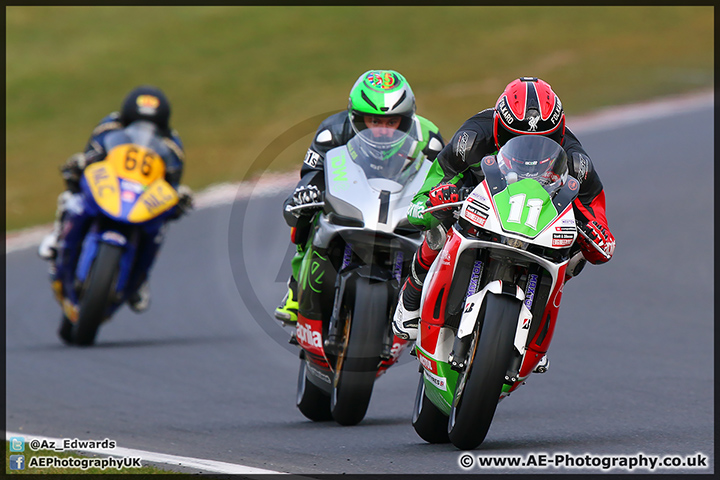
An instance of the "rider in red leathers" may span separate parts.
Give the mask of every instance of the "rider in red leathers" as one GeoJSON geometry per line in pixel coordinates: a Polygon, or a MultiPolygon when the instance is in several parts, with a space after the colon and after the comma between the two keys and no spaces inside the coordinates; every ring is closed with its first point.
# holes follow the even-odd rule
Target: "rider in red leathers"
{"type": "Polygon", "coordinates": [[[568,268],[569,276],[578,274],[586,260],[594,264],[606,263],[614,254],[615,240],[608,226],[605,210],[605,195],[602,184],[590,158],[575,135],[566,127],[564,111],[560,100],[547,82],[533,77],[522,77],[508,84],[493,108],[486,109],[469,118],[459,129],[437,157],[422,188],[415,196],[408,212],[409,221],[427,232],[424,241],[414,256],[410,275],[404,283],[393,321],[393,331],[398,337],[413,340],[417,338],[421,290],[427,272],[444,244],[446,230],[453,219],[451,211],[442,210],[426,214],[419,214],[426,206],[436,206],[460,200],[459,187],[478,182],[467,170],[478,165],[485,156],[494,154],[511,138],[521,135],[544,135],[559,143],[568,154],[569,174],[580,182],[580,192],[573,204],[575,216],[581,229],[602,249],[603,254],[581,236],[577,237],[581,253],[568,268]]]}

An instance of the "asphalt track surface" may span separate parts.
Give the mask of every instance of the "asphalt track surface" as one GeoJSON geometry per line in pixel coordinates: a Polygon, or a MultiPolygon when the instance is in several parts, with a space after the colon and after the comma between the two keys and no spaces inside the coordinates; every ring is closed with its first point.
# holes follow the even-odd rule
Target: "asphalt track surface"
{"type": "MultiPolygon", "coordinates": [[[[6,256],[6,431],[63,438],[112,439],[121,447],[218,461],[296,474],[531,473],[628,473],[621,469],[544,467],[464,469],[459,466],[460,452],[451,445],[430,445],[421,440],[411,427],[411,413],[418,377],[416,361],[405,352],[401,362],[378,379],[365,420],[355,427],[342,427],[331,422],[312,423],[294,407],[298,361],[296,348],[287,344],[289,332],[272,319],[271,312],[284,294],[289,250],[288,231],[281,218],[281,203],[288,190],[272,194],[258,192],[229,204],[199,210],[171,227],[152,276],[153,303],[149,311],[138,316],[125,307],[102,329],[93,348],[66,348],[56,336],[60,312],[50,292],[45,263],[37,258],[35,246],[16,250],[6,256]]],[[[614,259],[607,265],[588,267],[566,286],[555,335],[550,350],[551,368],[545,375],[536,375],[500,404],[486,440],[473,456],[578,455],[708,456],[706,469],[661,469],[657,473],[714,473],[714,281],[713,110],[711,106],[669,116],[627,122],[621,129],[604,126],[577,130],[606,187],[609,222],[618,242],[614,259]]]]}

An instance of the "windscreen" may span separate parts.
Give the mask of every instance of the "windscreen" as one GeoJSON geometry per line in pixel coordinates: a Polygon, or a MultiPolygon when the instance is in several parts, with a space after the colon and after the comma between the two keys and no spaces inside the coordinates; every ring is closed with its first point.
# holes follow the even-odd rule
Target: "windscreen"
{"type": "Polygon", "coordinates": [[[513,138],[506,143],[500,150],[497,156],[499,168],[509,183],[527,178],[535,180],[542,184],[547,192],[552,192],[565,183],[567,176],[567,155],[560,145],[547,137],[536,135],[527,135],[513,138]]]}
{"type": "Polygon", "coordinates": [[[385,131],[379,134],[371,129],[360,130],[348,143],[347,147],[353,162],[361,167],[368,179],[379,178],[385,178],[403,184],[407,183],[416,169],[411,167],[418,161],[422,161],[422,155],[417,158],[410,157],[414,152],[417,146],[417,141],[413,135],[397,130],[390,132],[385,131]]]}

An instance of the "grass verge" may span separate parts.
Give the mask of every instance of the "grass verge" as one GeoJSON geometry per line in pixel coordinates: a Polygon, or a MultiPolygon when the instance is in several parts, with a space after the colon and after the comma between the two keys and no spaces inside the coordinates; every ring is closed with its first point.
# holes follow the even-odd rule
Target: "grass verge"
{"type": "Polygon", "coordinates": [[[299,167],[316,126],[307,120],[345,108],[350,87],[361,73],[372,68],[393,68],[405,74],[417,97],[418,113],[434,121],[448,139],[467,117],[493,104],[505,85],[517,76],[532,75],[548,80],[560,97],[569,116],[602,107],[711,87],[714,77],[714,7],[605,6],[529,7],[454,6],[373,7],[307,6],[151,7],[135,6],[43,7],[9,6],[6,12],[6,231],[52,221],[56,197],[63,187],[57,168],[69,155],[83,148],[93,126],[106,114],[118,108],[124,95],[137,84],[150,83],[163,87],[173,104],[173,122],[186,144],[187,161],[184,181],[197,190],[213,183],[241,181],[265,171],[281,171],[299,167]],[[308,134],[280,150],[269,162],[257,161],[270,143],[298,124],[308,134]]]}

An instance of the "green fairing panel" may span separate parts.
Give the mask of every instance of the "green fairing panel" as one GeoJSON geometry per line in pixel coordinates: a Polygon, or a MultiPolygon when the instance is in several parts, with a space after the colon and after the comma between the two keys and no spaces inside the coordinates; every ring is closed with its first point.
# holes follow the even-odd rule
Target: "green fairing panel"
{"type": "Polygon", "coordinates": [[[538,182],[530,179],[524,179],[514,183],[510,184],[503,190],[492,197],[495,204],[504,230],[508,232],[517,233],[534,239],[542,231],[557,217],[558,213],[547,192],[538,182]]]}

